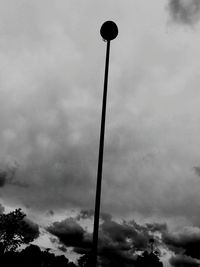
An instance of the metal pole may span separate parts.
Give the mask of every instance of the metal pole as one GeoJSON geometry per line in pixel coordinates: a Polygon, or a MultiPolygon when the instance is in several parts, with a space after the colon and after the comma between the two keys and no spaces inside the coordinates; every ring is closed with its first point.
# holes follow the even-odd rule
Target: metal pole
{"type": "Polygon", "coordinates": [[[110,41],[114,39],[115,39],[118,34],[118,30],[117,26],[114,22],[110,21],[106,21],[102,26],[100,31],[101,35],[105,41],[107,41],[106,57],[105,68],[104,84],[103,97],[102,107],[101,126],[100,133],[99,154],[98,163],[97,178],[96,193],[95,206],[94,219],[93,238],[92,259],[92,267],[97,267],[98,244],[99,223],[100,211],[101,193],[102,173],[103,161],[104,143],[105,125],[106,113],[107,91],[108,77],[109,63],[110,45],[110,41]]]}
{"type": "Polygon", "coordinates": [[[99,219],[100,211],[101,191],[102,176],[103,158],[104,145],[105,125],[106,112],[107,92],[108,76],[109,64],[110,44],[110,40],[107,41],[106,59],[105,68],[104,88],[103,97],[102,109],[101,126],[100,133],[99,154],[98,164],[97,177],[96,194],[95,209],[94,220],[93,241],[93,255],[94,267],[98,266],[97,265],[97,260],[98,240],[99,219]]]}

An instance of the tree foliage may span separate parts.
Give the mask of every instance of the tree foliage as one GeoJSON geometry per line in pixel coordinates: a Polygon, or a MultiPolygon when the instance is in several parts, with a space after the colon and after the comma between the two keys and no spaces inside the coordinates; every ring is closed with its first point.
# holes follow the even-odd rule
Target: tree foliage
{"type": "Polygon", "coordinates": [[[23,244],[27,244],[32,241],[38,236],[38,232],[33,230],[28,222],[24,219],[26,215],[23,213],[21,209],[17,209],[7,214],[0,214],[0,242],[1,250],[6,251],[15,251],[19,246],[23,244]]]}

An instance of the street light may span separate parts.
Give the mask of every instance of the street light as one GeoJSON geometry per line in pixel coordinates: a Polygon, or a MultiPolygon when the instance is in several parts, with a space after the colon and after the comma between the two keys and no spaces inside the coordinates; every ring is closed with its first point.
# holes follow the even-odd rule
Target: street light
{"type": "Polygon", "coordinates": [[[98,164],[97,177],[96,192],[95,209],[94,218],[93,239],[93,249],[92,253],[93,263],[93,267],[97,267],[97,262],[98,242],[99,220],[100,211],[101,191],[102,173],[103,161],[104,141],[105,125],[106,111],[107,93],[108,75],[109,63],[110,45],[110,41],[116,38],[118,34],[118,29],[116,24],[112,21],[106,21],[102,26],[100,30],[100,33],[103,39],[107,42],[106,56],[105,69],[104,84],[103,99],[102,106],[101,127],[100,132],[99,153],[98,164]]]}

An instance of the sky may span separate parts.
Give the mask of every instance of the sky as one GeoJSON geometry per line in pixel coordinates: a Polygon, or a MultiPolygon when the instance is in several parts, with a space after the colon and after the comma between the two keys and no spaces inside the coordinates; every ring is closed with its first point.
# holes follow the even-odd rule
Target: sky
{"type": "MultiPolygon", "coordinates": [[[[103,176],[101,211],[110,218],[102,219],[102,241],[111,228],[119,227],[125,235],[129,232],[130,225],[125,227],[119,220],[134,221],[134,231],[139,226],[143,240],[148,240],[149,232],[158,234],[158,244],[162,241],[170,257],[164,266],[177,266],[182,262],[186,265],[192,262],[200,262],[199,254],[191,253],[187,246],[200,243],[200,220],[199,216],[200,198],[200,111],[199,82],[200,12],[200,0],[156,0],[152,1],[140,0],[84,0],[52,0],[6,1],[0,0],[0,169],[0,197],[2,208],[9,211],[19,207],[25,210],[31,220],[47,228],[48,232],[57,237],[62,245],[76,248],[76,244],[66,244],[57,228],[77,229],[79,242],[87,243],[89,234],[82,225],[84,220],[91,220],[90,212],[94,207],[103,82],[106,44],[102,39],[99,32],[103,21],[114,20],[119,27],[119,35],[111,44],[103,176]],[[151,231],[148,224],[159,224],[159,230],[151,231]],[[86,217],[79,219],[83,211],[87,213],[86,217]]],[[[91,223],[86,222],[86,226],[91,228],[91,223]]],[[[139,249],[144,246],[135,246],[139,249]]]]}

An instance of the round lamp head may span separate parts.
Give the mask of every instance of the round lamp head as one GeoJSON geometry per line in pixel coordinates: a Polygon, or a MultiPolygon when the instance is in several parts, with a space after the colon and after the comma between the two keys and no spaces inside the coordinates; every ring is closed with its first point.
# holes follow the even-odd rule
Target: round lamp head
{"type": "Polygon", "coordinates": [[[107,21],[101,26],[100,33],[103,39],[108,41],[112,40],[116,38],[118,34],[118,28],[116,24],[112,21],[107,21]]]}

